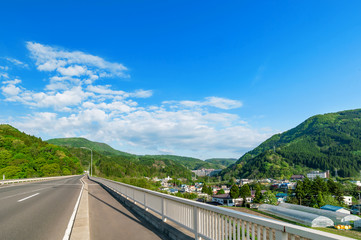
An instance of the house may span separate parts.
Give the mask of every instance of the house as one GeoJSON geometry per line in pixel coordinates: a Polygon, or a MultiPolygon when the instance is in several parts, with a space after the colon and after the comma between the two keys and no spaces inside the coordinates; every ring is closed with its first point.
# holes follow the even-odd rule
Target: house
{"type": "MultiPolygon", "coordinates": [[[[252,200],[255,196],[256,190],[251,190],[251,194],[252,200]]],[[[261,194],[264,194],[266,191],[267,190],[261,190],[261,194]]]]}
{"type": "Polygon", "coordinates": [[[343,213],[350,214],[350,211],[345,209],[342,207],[330,205],[325,205],[320,208],[321,209],[330,211],[343,213]]]}
{"type": "Polygon", "coordinates": [[[290,181],[295,181],[302,180],[306,177],[303,175],[292,175],[290,179],[290,181]]]}
{"type": "Polygon", "coordinates": [[[330,176],[329,170],[325,171],[327,172],[313,171],[307,174],[307,177],[312,180],[316,178],[317,176],[321,178],[329,178],[330,176]]]}
{"type": "Polygon", "coordinates": [[[287,199],[288,194],[286,193],[277,193],[276,196],[278,203],[284,203],[287,199]]]}
{"type": "Polygon", "coordinates": [[[346,205],[351,206],[352,204],[352,196],[343,196],[343,201],[346,205]]]}
{"type": "Polygon", "coordinates": [[[230,206],[235,206],[241,204],[242,200],[242,198],[231,199],[230,194],[220,194],[218,195],[213,195],[212,197],[212,201],[223,205],[230,206]]]}

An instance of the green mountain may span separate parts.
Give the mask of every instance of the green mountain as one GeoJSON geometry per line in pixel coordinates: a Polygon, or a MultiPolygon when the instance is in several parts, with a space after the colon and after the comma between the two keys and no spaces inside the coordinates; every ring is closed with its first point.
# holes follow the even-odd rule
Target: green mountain
{"type": "Polygon", "coordinates": [[[209,162],[201,160],[196,158],[179,156],[173,155],[145,155],[160,159],[168,159],[179,163],[191,170],[195,170],[204,168],[209,169],[223,169],[226,167],[222,165],[223,164],[209,162]]]}
{"type": "Polygon", "coordinates": [[[113,149],[112,147],[104,143],[94,142],[84,138],[54,138],[56,139],[51,139],[47,140],[47,142],[55,145],[61,146],[74,147],[78,147],[78,148],[82,147],[86,147],[98,152],[102,154],[107,156],[112,155],[116,156],[119,155],[129,156],[133,155],[131,154],[113,149]]]}
{"type": "Polygon", "coordinates": [[[5,175],[5,178],[23,178],[49,176],[55,176],[75,174],[81,174],[83,171],[78,159],[70,154],[68,150],[62,147],[56,146],[43,141],[39,138],[25,134],[10,125],[0,124],[0,176],[5,175]]]}
{"type": "Polygon", "coordinates": [[[207,162],[220,165],[222,169],[227,167],[235,163],[238,159],[230,158],[214,158],[205,160],[207,162]]]}
{"type": "Polygon", "coordinates": [[[172,155],[151,155],[139,156],[132,154],[120,151],[114,149],[110,146],[104,143],[94,142],[84,138],[57,138],[53,139],[47,140],[47,142],[53,144],[61,146],[78,148],[82,147],[86,147],[91,149],[105,156],[125,156],[130,157],[126,159],[132,159],[132,161],[147,158],[162,160],[169,160],[181,164],[190,170],[205,168],[223,169],[227,167],[223,164],[215,162],[209,162],[205,161],[195,158],[187,157],[172,155]]]}
{"type": "Polygon", "coordinates": [[[47,142],[60,145],[66,147],[70,153],[79,158],[84,168],[89,168],[90,164],[91,154],[89,150],[81,148],[86,147],[93,150],[93,173],[99,176],[123,178],[136,177],[156,177],[163,178],[169,176],[177,178],[181,177],[184,178],[191,178],[191,171],[180,163],[169,158],[163,158],[156,156],[148,155],[150,156],[139,156],[116,150],[104,143],[93,142],[84,138],[62,138],[58,139],[52,139],[47,141],[47,142]]]}
{"type": "Polygon", "coordinates": [[[304,174],[312,169],[318,169],[323,171],[328,170],[334,175],[334,170],[337,169],[338,175],[343,177],[358,176],[361,169],[361,109],[352,110],[313,116],[294,128],[281,134],[276,134],[253,150],[242,156],[237,162],[226,169],[221,173],[226,179],[231,177],[254,178],[261,178],[270,177],[277,178],[288,177],[294,174],[304,174]]]}

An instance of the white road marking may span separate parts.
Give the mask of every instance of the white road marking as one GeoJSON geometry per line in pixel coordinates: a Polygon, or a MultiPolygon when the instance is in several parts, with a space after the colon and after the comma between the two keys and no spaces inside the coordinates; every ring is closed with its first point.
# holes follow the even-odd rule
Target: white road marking
{"type": "Polygon", "coordinates": [[[47,188],[43,188],[32,190],[33,191],[24,192],[8,196],[1,198],[0,199],[1,200],[2,200],[14,197],[21,195],[23,195],[34,192],[40,191],[44,189],[51,188],[49,187],[45,187],[47,188]]]}
{"type": "Polygon", "coordinates": [[[75,219],[76,214],[80,203],[80,201],[82,194],[84,186],[82,179],[79,180],[82,182],[82,186],[78,199],[76,203],[71,217],[70,218],[67,228],[64,235],[63,240],[69,240],[70,238],[71,233],[75,219]]]}
{"type": "Polygon", "coordinates": [[[40,193],[35,193],[37,194],[34,194],[25,198],[19,200],[16,202],[21,202],[28,199],[33,197],[39,194],[40,193]]]}

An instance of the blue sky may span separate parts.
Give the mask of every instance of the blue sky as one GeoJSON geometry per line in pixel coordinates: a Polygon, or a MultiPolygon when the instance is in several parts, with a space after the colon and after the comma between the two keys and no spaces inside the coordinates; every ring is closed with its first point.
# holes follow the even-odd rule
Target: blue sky
{"type": "Polygon", "coordinates": [[[138,154],[173,154],[197,157],[203,159],[214,157],[239,157],[272,135],[292,128],[312,115],[351,109],[360,108],[361,66],[361,1],[233,1],[19,1],[15,0],[2,3],[0,11],[0,121],[14,126],[25,132],[47,139],[58,137],[85,137],[91,140],[105,142],[117,149],[138,154]]]}

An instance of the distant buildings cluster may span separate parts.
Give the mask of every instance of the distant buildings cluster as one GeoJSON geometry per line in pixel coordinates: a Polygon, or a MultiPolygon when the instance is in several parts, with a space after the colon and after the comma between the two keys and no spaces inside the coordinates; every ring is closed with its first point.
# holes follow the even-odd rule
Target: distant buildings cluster
{"type": "Polygon", "coordinates": [[[196,170],[192,170],[193,173],[197,176],[213,176],[218,174],[222,169],[207,169],[201,168],[203,169],[196,170]]]}

